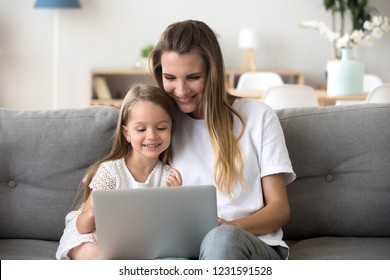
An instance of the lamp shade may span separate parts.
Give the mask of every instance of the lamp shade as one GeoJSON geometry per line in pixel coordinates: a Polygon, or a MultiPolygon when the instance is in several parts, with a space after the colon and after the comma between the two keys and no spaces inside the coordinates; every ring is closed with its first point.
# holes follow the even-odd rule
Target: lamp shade
{"type": "Polygon", "coordinates": [[[37,0],[35,4],[35,8],[81,8],[79,0],[37,0]]]}
{"type": "Polygon", "coordinates": [[[257,33],[255,29],[251,28],[241,28],[239,32],[239,41],[238,39],[239,48],[244,49],[252,49],[256,47],[257,47],[257,33]]]}

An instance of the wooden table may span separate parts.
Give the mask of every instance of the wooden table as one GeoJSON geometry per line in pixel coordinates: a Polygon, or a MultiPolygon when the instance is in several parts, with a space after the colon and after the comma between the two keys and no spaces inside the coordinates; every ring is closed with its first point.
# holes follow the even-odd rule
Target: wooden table
{"type": "MultiPolygon", "coordinates": [[[[317,95],[320,106],[326,106],[335,105],[336,100],[349,100],[364,101],[368,95],[363,93],[358,95],[342,96],[328,96],[326,90],[314,90],[317,95]]],[[[243,91],[234,89],[229,89],[229,92],[234,95],[242,97],[249,98],[261,99],[264,93],[263,91],[253,91],[247,90],[243,91]]]]}
{"type": "Polygon", "coordinates": [[[366,99],[367,95],[366,93],[358,94],[359,95],[339,96],[328,96],[326,90],[315,90],[315,91],[317,95],[320,106],[324,106],[335,105],[337,99],[338,100],[358,101],[363,101],[366,99]]]}
{"type": "MultiPolygon", "coordinates": [[[[342,100],[363,101],[367,98],[367,94],[354,95],[348,96],[328,96],[326,90],[314,90],[317,95],[320,106],[328,106],[335,105],[336,100],[342,100]]],[[[234,95],[241,97],[259,99],[261,99],[264,93],[263,91],[258,91],[244,90],[244,91],[233,89],[229,89],[229,92],[234,95]]],[[[120,108],[121,104],[123,100],[121,99],[91,99],[91,105],[107,105],[117,107],[115,108],[120,108]]]]}

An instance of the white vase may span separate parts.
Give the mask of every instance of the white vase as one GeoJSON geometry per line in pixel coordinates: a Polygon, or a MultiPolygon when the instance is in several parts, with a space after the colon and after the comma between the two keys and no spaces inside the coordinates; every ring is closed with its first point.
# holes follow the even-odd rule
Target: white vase
{"type": "Polygon", "coordinates": [[[330,61],[328,64],[327,83],[327,94],[330,96],[337,96],[360,95],[363,93],[363,86],[364,64],[358,61],[352,60],[352,49],[348,48],[341,49],[341,60],[330,61]]]}

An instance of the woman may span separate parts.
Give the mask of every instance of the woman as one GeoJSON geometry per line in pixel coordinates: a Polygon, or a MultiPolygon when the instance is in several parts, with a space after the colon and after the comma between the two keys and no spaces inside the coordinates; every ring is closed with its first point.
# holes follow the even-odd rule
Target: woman
{"type": "Polygon", "coordinates": [[[181,170],[183,185],[206,184],[213,184],[217,186],[219,226],[208,233],[202,242],[200,259],[284,259],[288,257],[288,247],[282,240],[283,235],[281,227],[288,222],[290,212],[286,190],[286,185],[295,179],[279,120],[273,110],[260,101],[235,98],[226,91],[223,56],[216,35],[204,22],[188,20],[175,23],[167,27],[151,54],[153,73],[158,85],[166,91],[175,101],[182,113],[177,121],[177,130],[172,140],[173,152],[172,167],[181,170]]]}

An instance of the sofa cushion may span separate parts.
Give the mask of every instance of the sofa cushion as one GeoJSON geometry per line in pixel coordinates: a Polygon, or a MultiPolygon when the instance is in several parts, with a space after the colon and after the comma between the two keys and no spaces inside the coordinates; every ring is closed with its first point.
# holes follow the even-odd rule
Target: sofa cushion
{"type": "Polygon", "coordinates": [[[59,243],[56,241],[50,241],[27,239],[0,239],[0,260],[46,260],[55,259],[55,253],[57,250],[59,243]]]}
{"type": "Polygon", "coordinates": [[[289,259],[294,260],[390,260],[390,238],[378,238],[366,237],[362,238],[352,237],[318,237],[320,238],[315,238],[303,240],[289,244],[290,248],[290,254],[289,259]]]}
{"type": "Polygon", "coordinates": [[[390,125],[390,104],[362,104],[364,105],[335,106],[312,108],[288,109],[277,111],[283,128],[289,153],[297,179],[287,187],[291,210],[291,216],[289,224],[284,228],[285,239],[299,239],[325,236],[390,237],[390,125]]]}
{"type": "Polygon", "coordinates": [[[0,109],[0,238],[25,239],[57,240],[61,237],[64,227],[64,218],[71,208],[80,182],[87,167],[93,162],[108,152],[118,115],[117,110],[111,107],[97,107],[78,109],[71,109],[39,111],[24,111],[5,109],[0,109]]]}

